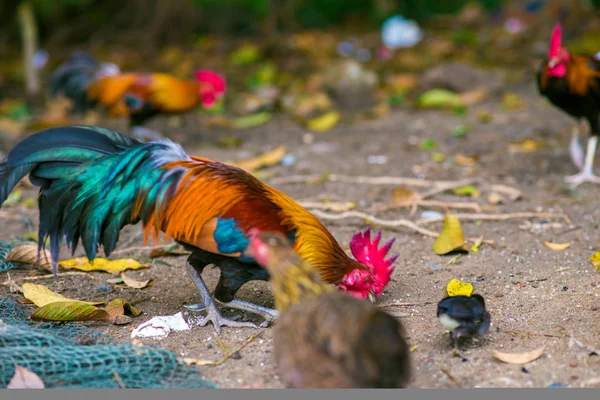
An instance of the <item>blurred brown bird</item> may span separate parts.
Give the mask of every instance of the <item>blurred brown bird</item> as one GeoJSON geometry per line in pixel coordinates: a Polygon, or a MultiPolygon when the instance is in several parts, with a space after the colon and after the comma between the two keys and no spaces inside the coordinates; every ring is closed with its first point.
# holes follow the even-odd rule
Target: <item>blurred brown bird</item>
{"type": "Polygon", "coordinates": [[[554,105],[577,119],[579,123],[583,118],[589,122],[591,130],[591,136],[588,141],[587,150],[585,156],[579,141],[579,126],[575,127],[570,146],[570,155],[575,165],[581,170],[578,174],[564,178],[568,182],[576,185],[586,182],[600,183],[600,178],[594,175],[593,166],[600,128],[600,60],[591,55],[570,53],[568,49],[561,46],[562,36],[562,29],[560,23],[557,23],[552,33],[547,59],[543,63],[537,75],[537,82],[540,93],[544,96],[554,105]]]}
{"type": "Polygon", "coordinates": [[[404,388],[410,379],[409,347],[404,338],[404,331],[400,322],[370,302],[344,294],[322,280],[319,274],[312,266],[301,259],[284,236],[278,233],[263,232],[253,229],[249,249],[255,259],[269,271],[276,307],[280,314],[274,329],[274,356],[282,380],[287,387],[298,388],[404,388]]]}

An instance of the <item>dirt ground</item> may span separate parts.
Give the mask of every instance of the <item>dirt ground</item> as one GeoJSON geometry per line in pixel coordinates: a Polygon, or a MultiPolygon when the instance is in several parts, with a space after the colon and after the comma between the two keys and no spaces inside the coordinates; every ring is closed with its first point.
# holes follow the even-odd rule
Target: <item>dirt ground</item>
{"type": "MultiPolygon", "coordinates": [[[[329,132],[314,135],[313,143],[303,142],[303,129],[281,116],[265,126],[235,133],[245,139],[242,149],[226,150],[213,145],[220,132],[202,132],[190,124],[180,130],[172,129],[172,139],[185,141],[189,153],[223,160],[242,159],[282,144],[298,159],[293,166],[272,168],[276,176],[331,173],[354,175],[412,177],[454,180],[472,176],[520,188],[524,198],[500,205],[496,212],[541,211],[567,213],[574,227],[559,219],[517,219],[505,221],[462,222],[466,237],[483,237],[496,243],[495,248],[484,244],[477,254],[471,253],[448,265],[452,256],[438,256],[430,249],[434,240],[403,228],[384,230],[384,239],[397,237],[393,250],[400,253],[393,279],[379,303],[403,302],[413,305],[385,308],[408,316],[400,317],[408,332],[414,366],[413,388],[534,387],[591,387],[600,385],[600,357],[571,343],[571,336],[587,345],[600,346],[600,275],[588,258],[600,248],[598,244],[600,216],[596,201],[600,187],[588,184],[570,191],[561,178],[576,171],[568,156],[569,132],[575,122],[547,104],[538,95],[532,82],[512,89],[526,101],[524,110],[506,111],[497,97],[471,108],[466,119],[475,128],[465,137],[451,137],[450,130],[464,119],[442,111],[399,110],[381,119],[340,126],[329,132]],[[473,283],[475,291],[485,296],[493,324],[484,341],[474,342],[468,349],[474,360],[464,362],[453,353],[450,339],[436,318],[436,303],[444,296],[445,286],[453,278],[473,283]],[[444,154],[480,155],[474,170],[456,164],[430,162],[430,152],[419,150],[414,138],[434,138],[444,154]],[[493,350],[519,353],[544,346],[546,351],[539,359],[524,366],[501,363],[492,356],[493,350]],[[530,153],[510,153],[507,145],[529,138],[543,139],[549,146],[530,153]],[[543,244],[543,240],[572,243],[566,251],[552,251],[543,244]],[[479,123],[475,115],[484,109],[495,117],[491,123],[479,123]],[[369,155],[386,155],[387,164],[369,164],[369,155]]],[[[201,298],[183,268],[184,256],[157,261],[148,269],[129,273],[135,277],[159,277],[152,288],[141,290],[115,288],[109,295],[96,290],[111,275],[95,272],[96,281],[82,275],[38,282],[66,296],[86,300],[124,296],[131,300],[148,299],[138,305],[144,312],[128,326],[91,325],[124,342],[129,342],[131,329],[154,316],[173,315],[201,298]]],[[[241,358],[230,358],[220,366],[200,366],[201,374],[224,388],[281,388],[272,360],[270,328],[240,352],[241,358]]],[[[297,200],[325,196],[330,200],[357,201],[359,211],[388,201],[393,186],[328,182],[316,184],[282,184],[276,186],[297,200]]],[[[161,346],[188,357],[218,360],[225,356],[212,325],[172,334],[164,340],[143,339],[143,343],[161,346]]],[[[253,282],[241,288],[237,297],[270,307],[274,306],[267,283],[253,282]]],[[[360,219],[324,222],[345,246],[353,233],[365,226],[360,219]]],[[[233,350],[256,333],[253,329],[225,329],[220,339],[233,350]]],[[[26,225],[16,216],[1,222],[0,240],[26,233],[26,225]]],[[[143,246],[138,226],[126,228],[121,237],[122,247],[143,246]]],[[[382,212],[381,219],[418,218],[424,207],[411,217],[408,210],[382,212]]],[[[204,274],[209,286],[216,284],[218,269],[207,269],[204,274]]],[[[437,195],[435,200],[468,201],[451,195],[437,195]]],[[[27,275],[27,271],[10,271],[13,279],[27,275]]],[[[37,209],[28,211],[37,227],[37,209]]],[[[428,228],[439,231],[442,223],[428,224],[428,228]]],[[[166,125],[159,120],[150,126],[161,128],[166,125]]],[[[486,192],[476,201],[486,205],[486,192]]],[[[0,286],[0,295],[6,294],[8,288],[0,286]]],[[[249,313],[244,318],[261,321],[249,313]]],[[[0,279],[6,281],[6,273],[0,273],[0,279]]]]}

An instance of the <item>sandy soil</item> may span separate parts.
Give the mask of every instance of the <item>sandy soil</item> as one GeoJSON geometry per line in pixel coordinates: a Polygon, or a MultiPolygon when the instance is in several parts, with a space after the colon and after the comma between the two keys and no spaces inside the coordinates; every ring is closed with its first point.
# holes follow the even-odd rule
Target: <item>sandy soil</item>
{"type": "MultiPolygon", "coordinates": [[[[212,145],[220,132],[203,132],[192,125],[173,131],[172,138],[186,142],[190,153],[225,160],[237,159],[260,153],[282,143],[298,158],[292,167],[275,167],[276,175],[335,173],[355,175],[421,177],[433,180],[474,176],[520,188],[525,196],[518,202],[507,201],[497,212],[538,211],[565,212],[576,227],[559,220],[522,219],[505,221],[463,222],[464,235],[494,240],[496,247],[483,246],[477,254],[471,253],[448,266],[451,256],[440,257],[430,249],[434,239],[403,229],[384,231],[384,238],[397,237],[393,250],[401,253],[393,279],[379,303],[402,302],[414,305],[387,308],[391,311],[409,314],[401,319],[409,334],[415,371],[411,387],[545,387],[553,384],[572,387],[599,386],[600,358],[569,344],[571,335],[589,345],[600,345],[600,273],[593,268],[589,258],[598,248],[600,214],[595,203],[600,187],[587,184],[571,192],[563,183],[562,176],[576,172],[568,157],[569,130],[575,122],[544,103],[532,84],[514,88],[528,104],[522,111],[505,111],[497,98],[472,108],[465,119],[475,127],[465,138],[451,137],[449,130],[462,122],[462,117],[439,111],[399,110],[380,120],[338,126],[330,132],[314,135],[314,143],[303,143],[303,129],[281,117],[262,127],[234,134],[246,139],[242,150],[225,150],[212,145]],[[493,325],[485,340],[471,345],[472,362],[464,362],[453,354],[450,339],[435,317],[436,303],[443,297],[446,284],[452,277],[473,283],[475,290],[486,298],[493,325]],[[430,161],[430,154],[415,147],[415,137],[436,139],[443,154],[480,155],[475,170],[447,163],[438,164],[430,161]],[[504,364],[494,359],[491,351],[521,352],[537,348],[546,345],[544,356],[525,366],[504,364]],[[509,153],[507,145],[528,138],[543,138],[549,147],[530,153],[509,153]],[[567,250],[556,253],[543,245],[542,240],[573,243],[567,250]],[[479,110],[489,111],[495,119],[487,124],[477,122],[476,115],[479,110]],[[386,165],[368,164],[369,155],[386,155],[386,165]]],[[[129,273],[135,277],[159,277],[153,287],[141,290],[115,288],[110,295],[97,290],[109,274],[93,273],[100,281],[80,276],[43,281],[49,288],[72,298],[93,299],[122,296],[132,300],[148,298],[138,306],[145,312],[127,326],[92,325],[127,343],[132,328],[154,316],[175,314],[201,298],[182,267],[185,258],[162,258],[148,269],[129,273]]],[[[262,336],[240,351],[241,359],[230,359],[218,367],[200,367],[201,373],[223,387],[281,388],[272,362],[270,329],[266,329],[262,336]]],[[[332,200],[356,201],[360,209],[387,202],[393,187],[336,183],[290,184],[277,186],[298,200],[323,195],[332,200]]],[[[145,339],[143,343],[160,345],[184,356],[216,360],[225,356],[211,325],[173,334],[161,341],[145,339]]],[[[267,283],[253,282],[241,288],[237,297],[267,306],[274,305],[267,283]]],[[[360,219],[325,223],[342,244],[347,244],[352,234],[363,227],[360,219]]],[[[258,332],[251,329],[226,329],[221,339],[233,349],[258,332]]],[[[22,220],[3,220],[0,241],[27,232],[22,220]]],[[[406,210],[383,213],[381,218],[418,217],[422,209],[413,217],[406,210]]],[[[140,231],[138,226],[127,228],[122,235],[123,244],[140,231]]],[[[204,271],[209,285],[214,285],[219,271],[215,269],[204,271]]],[[[461,201],[454,196],[438,195],[435,199],[461,201]]],[[[126,246],[142,246],[139,236],[126,246]]],[[[28,271],[12,271],[13,278],[26,275],[28,271]]],[[[28,211],[36,222],[37,210],[28,211]]],[[[440,222],[428,227],[439,231],[440,222]]],[[[165,122],[157,121],[154,126],[162,128],[165,122]]],[[[477,202],[486,204],[485,195],[477,202]]],[[[6,273],[0,273],[0,279],[6,280],[6,273]]],[[[252,314],[244,317],[258,321],[252,314]]],[[[2,285],[0,295],[8,290],[2,285]]]]}

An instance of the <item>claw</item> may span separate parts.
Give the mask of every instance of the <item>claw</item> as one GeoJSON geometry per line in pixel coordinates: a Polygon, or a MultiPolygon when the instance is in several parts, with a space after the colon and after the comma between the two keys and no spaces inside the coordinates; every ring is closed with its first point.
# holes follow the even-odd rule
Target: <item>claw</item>
{"type": "Polygon", "coordinates": [[[600,183],[600,178],[592,173],[588,172],[584,170],[574,175],[569,176],[565,177],[565,181],[572,184],[575,187],[581,184],[586,182],[595,183],[600,183]]]}
{"type": "Polygon", "coordinates": [[[208,311],[206,316],[198,319],[198,324],[201,326],[206,326],[211,321],[218,335],[222,334],[221,333],[221,327],[225,326],[237,328],[242,328],[246,327],[258,329],[257,325],[251,322],[243,322],[237,321],[223,317],[216,307],[215,305],[207,307],[208,311]]]}

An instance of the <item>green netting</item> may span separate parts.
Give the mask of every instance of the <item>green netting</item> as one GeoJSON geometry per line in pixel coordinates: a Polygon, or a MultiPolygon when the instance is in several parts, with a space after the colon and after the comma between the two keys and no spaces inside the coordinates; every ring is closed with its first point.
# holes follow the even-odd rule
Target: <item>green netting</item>
{"type": "Polygon", "coordinates": [[[13,247],[27,243],[28,242],[12,241],[0,241],[0,272],[4,272],[11,269],[15,268],[19,265],[17,263],[9,262],[4,261],[7,255],[13,247]]]}
{"type": "Polygon", "coordinates": [[[180,362],[175,355],[167,350],[150,346],[110,345],[108,336],[77,323],[38,323],[27,320],[27,312],[8,295],[0,300],[0,352],[0,387],[5,387],[14,374],[16,365],[22,366],[36,373],[44,382],[47,388],[160,388],[217,388],[214,384],[201,378],[197,370],[180,362]]]}

